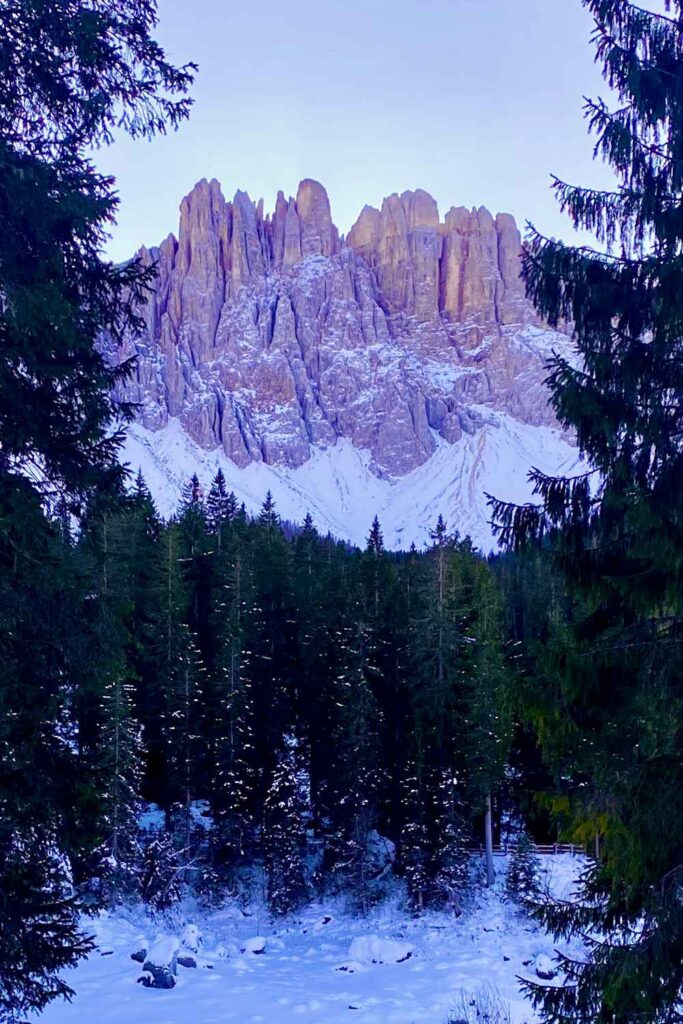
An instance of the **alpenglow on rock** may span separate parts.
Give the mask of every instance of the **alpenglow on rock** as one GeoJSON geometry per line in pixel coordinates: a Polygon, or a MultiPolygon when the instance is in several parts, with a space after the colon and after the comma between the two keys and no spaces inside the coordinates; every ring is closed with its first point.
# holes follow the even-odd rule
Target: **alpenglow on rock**
{"type": "Polygon", "coordinates": [[[546,361],[553,348],[568,349],[568,338],[543,328],[526,298],[520,276],[520,235],[512,216],[453,207],[441,221],[435,200],[421,189],[387,197],[379,210],[366,205],[345,240],[333,224],[327,192],[317,181],[302,180],[295,199],[278,193],[274,212],[268,215],[241,190],[227,202],[217,181],[200,181],[181,204],[178,239],[171,235],[157,248],[140,250],[143,261],[158,263],[158,281],[145,310],[146,332],[112,355],[116,360],[138,354],[135,376],[125,385],[124,398],[139,403],[138,423],[155,432],[176,419],[189,439],[206,452],[218,448],[240,469],[255,463],[291,470],[304,466],[316,452],[344,442],[367,454],[369,470],[377,477],[395,483],[427,462],[443,444],[454,445],[509,420],[537,427],[555,426],[544,385],[546,361]]]}

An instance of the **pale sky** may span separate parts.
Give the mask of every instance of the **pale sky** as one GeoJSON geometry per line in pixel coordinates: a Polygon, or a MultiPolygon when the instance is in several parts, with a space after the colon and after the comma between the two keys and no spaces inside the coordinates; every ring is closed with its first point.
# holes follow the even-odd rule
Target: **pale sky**
{"type": "Polygon", "coordinates": [[[157,36],[175,62],[192,60],[199,64],[191,118],[178,132],[151,142],[122,140],[97,155],[101,169],[116,176],[123,205],[109,252],[116,259],[128,258],[141,244],[154,245],[177,227],[179,202],[200,177],[218,178],[228,199],[240,187],[272,209],[277,189],[293,195],[301,177],[318,178],[329,192],[335,224],[346,233],[365,203],[376,205],[389,193],[422,187],[436,197],[442,216],[451,205],[482,206],[515,214],[521,227],[528,218],[546,234],[567,238],[571,234],[548,189],[551,171],[571,182],[600,186],[612,183],[606,167],[592,160],[592,146],[582,114],[582,96],[608,92],[593,59],[590,16],[577,0],[292,0],[159,0],[160,27],[157,36]]]}

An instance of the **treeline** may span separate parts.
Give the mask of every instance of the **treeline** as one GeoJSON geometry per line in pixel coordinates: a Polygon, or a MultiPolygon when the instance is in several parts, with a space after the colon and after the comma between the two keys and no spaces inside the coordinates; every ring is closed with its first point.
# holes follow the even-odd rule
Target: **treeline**
{"type": "Polygon", "coordinates": [[[57,513],[53,542],[53,575],[40,585],[41,613],[24,616],[24,623],[46,635],[22,638],[21,650],[33,660],[44,645],[60,650],[61,680],[51,708],[32,700],[36,743],[50,720],[60,723],[50,748],[51,767],[37,779],[24,779],[36,801],[62,821],[60,849],[69,857],[78,886],[109,902],[141,895],[158,907],[173,901],[178,879],[205,890],[231,883],[246,865],[265,864],[268,900],[275,913],[289,911],[317,887],[341,888],[363,910],[373,899],[377,834],[394,843],[413,905],[459,905],[467,884],[467,853],[473,841],[482,842],[486,805],[494,793],[495,817],[515,796],[520,772],[505,770],[523,751],[511,716],[520,665],[511,628],[520,611],[506,612],[501,579],[513,594],[511,567],[494,567],[438,520],[427,552],[388,553],[376,518],[364,552],[317,533],[309,516],[292,538],[284,535],[270,494],[256,519],[249,518],[218,474],[205,498],[195,477],[187,486],[176,517],[162,523],[141,475],[128,497],[91,503],[75,538],[66,512],[57,513]],[[164,831],[141,851],[137,818],[143,798],[163,810],[164,831]]]}

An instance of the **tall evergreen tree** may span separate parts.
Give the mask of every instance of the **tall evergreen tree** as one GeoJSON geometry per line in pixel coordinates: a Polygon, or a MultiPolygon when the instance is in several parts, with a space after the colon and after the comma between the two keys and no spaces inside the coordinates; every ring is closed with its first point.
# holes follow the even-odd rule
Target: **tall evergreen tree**
{"type": "Polygon", "coordinates": [[[196,472],[183,485],[179,510],[180,514],[189,510],[201,510],[204,500],[204,492],[196,472]]]}
{"type": "Polygon", "coordinates": [[[56,972],[82,954],[87,945],[78,932],[73,898],[57,883],[52,854],[68,839],[69,808],[67,794],[76,760],[66,753],[73,733],[64,667],[64,632],[78,626],[70,604],[76,585],[63,562],[60,600],[53,604],[56,562],[50,526],[39,507],[60,497],[72,513],[97,489],[115,488],[123,473],[115,458],[121,433],[109,426],[127,411],[112,398],[119,372],[104,357],[97,342],[106,327],[113,345],[136,323],[135,303],[150,277],[135,261],[118,268],[102,259],[102,246],[119,204],[112,179],[97,173],[91,161],[92,148],[111,141],[114,127],[146,138],[177,124],[187,115],[192,68],[173,68],[152,35],[156,25],[156,5],[148,0],[98,3],[48,1],[37,4],[4,4],[0,9],[0,399],[0,640],[3,668],[0,690],[3,717],[0,773],[3,795],[2,818],[13,834],[14,854],[0,857],[0,890],[12,913],[0,930],[0,991],[10,993],[5,1019],[19,1019],[68,989],[56,972]],[[34,795],[20,790],[19,773],[34,781],[34,795]],[[19,629],[15,615],[29,616],[19,629]],[[25,861],[19,871],[16,850],[25,861]]]}
{"type": "Polygon", "coordinates": [[[407,881],[409,899],[414,909],[419,912],[424,909],[431,886],[431,856],[433,848],[432,825],[432,816],[433,808],[430,804],[430,791],[429,780],[425,777],[428,773],[424,760],[410,761],[406,764],[403,788],[403,802],[404,812],[401,833],[401,858],[407,881]]]}
{"type": "Polygon", "coordinates": [[[248,557],[241,537],[234,533],[216,554],[209,610],[209,631],[213,642],[207,656],[203,704],[205,723],[204,734],[208,742],[210,763],[208,798],[214,821],[215,867],[235,867],[245,855],[249,830],[254,818],[253,800],[256,770],[253,747],[254,713],[252,696],[251,655],[246,642],[247,621],[253,613],[254,593],[248,557]]]}
{"type": "Polygon", "coordinates": [[[148,676],[147,711],[144,718],[156,729],[150,734],[148,742],[156,756],[158,776],[155,795],[167,814],[167,818],[189,858],[192,844],[192,804],[199,796],[198,779],[205,774],[205,753],[201,741],[201,686],[203,670],[195,638],[188,624],[189,610],[189,594],[181,560],[180,525],[172,523],[162,532],[152,586],[156,598],[154,610],[148,625],[148,656],[154,668],[148,676]]]}
{"type": "Polygon", "coordinates": [[[272,493],[268,489],[259,514],[259,522],[266,526],[271,530],[279,525],[280,520],[276,508],[272,493]]]}
{"type": "Polygon", "coordinates": [[[578,900],[570,904],[543,906],[540,916],[559,935],[589,934],[586,961],[563,960],[567,984],[551,988],[530,986],[533,1000],[548,1021],[661,1022],[678,1019],[683,994],[681,872],[683,778],[681,753],[683,672],[680,656],[683,625],[683,231],[683,4],[676,0],[666,4],[666,13],[653,13],[625,0],[584,0],[594,18],[597,55],[618,102],[614,109],[601,100],[587,102],[588,125],[597,136],[596,150],[613,168],[619,184],[611,193],[554,182],[557,198],[575,226],[595,233],[604,250],[568,246],[533,233],[523,264],[527,288],[540,313],[553,325],[571,322],[579,359],[554,358],[549,379],[553,406],[563,426],[575,432],[589,471],[575,479],[550,478],[533,471],[538,505],[494,507],[503,541],[516,547],[547,540],[581,602],[571,630],[555,639],[546,668],[552,681],[533,693],[526,708],[556,774],[576,781],[551,797],[565,836],[592,845],[599,840],[599,853],[583,877],[578,900]]]}
{"type": "Polygon", "coordinates": [[[293,911],[301,904],[306,894],[306,883],[304,869],[304,861],[306,834],[306,818],[309,802],[308,775],[302,762],[301,751],[294,736],[286,735],[282,740],[265,801],[264,830],[264,849],[267,877],[267,891],[268,903],[274,914],[281,915],[293,911]]]}
{"type": "Polygon", "coordinates": [[[471,833],[466,817],[466,809],[463,787],[452,769],[443,769],[440,774],[437,793],[437,834],[433,886],[436,901],[447,907],[457,914],[461,913],[464,901],[470,888],[469,865],[469,844],[471,840],[471,833]]]}
{"type": "Polygon", "coordinates": [[[81,778],[76,792],[87,796],[81,833],[80,859],[91,853],[87,871],[97,879],[101,897],[112,904],[136,891],[135,873],[138,857],[136,821],[140,798],[141,752],[140,728],[133,711],[134,667],[130,657],[134,610],[134,573],[127,552],[134,509],[111,503],[92,502],[77,549],[83,576],[80,621],[67,645],[69,678],[74,691],[74,709],[77,723],[81,778]],[[86,847],[88,832],[96,846],[92,851],[86,847]],[[93,650],[98,650],[97,660],[90,657],[93,650]]]}
{"type": "Polygon", "coordinates": [[[375,515],[368,538],[367,545],[367,550],[376,554],[381,553],[384,549],[384,542],[381,527],[378,516],[375,515]]]}
{"type": "Polygon", "coordinates": [[[336,802],[332,817],[335,830],[333,837],[334,862],[354,907],[364,914],[369,910],[373,899],[371,866],[368,835],[378,824],[378,806],[382,780],[379,741],[381,715],[370,681],[374,673],[372,639],[364,621],[362,605],[357,594],[353,617],[344,630],[342,641],[345,656],[336,681],[336,688],[339,713],[336,741],[337,759],[335,774],[336,802]]]}
{"type": "Polygon", "coordinates": [[[223,526],[234,518],[237,510],[237,502],[233,492],[228,492],[223,471],[219,468],[213,480],[207,496],[205,513],[208,528],[211,533],[220,535],[223,526]]]}

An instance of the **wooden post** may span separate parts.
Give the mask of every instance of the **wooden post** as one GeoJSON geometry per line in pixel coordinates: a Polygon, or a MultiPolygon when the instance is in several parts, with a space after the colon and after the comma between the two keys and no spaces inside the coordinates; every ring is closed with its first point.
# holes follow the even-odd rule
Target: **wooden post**
{"type": "Polygon", "coordinates": [[[492,810],[492,805],[491,794],[489,793],[486,799],[485,833],[486,849],[486,872],[487,886],[492,887],[495,881],[495,872],[493,858],[492,810]]]}

